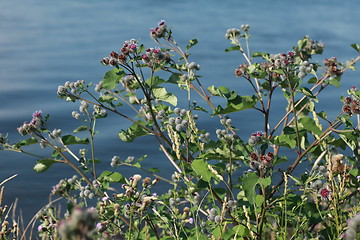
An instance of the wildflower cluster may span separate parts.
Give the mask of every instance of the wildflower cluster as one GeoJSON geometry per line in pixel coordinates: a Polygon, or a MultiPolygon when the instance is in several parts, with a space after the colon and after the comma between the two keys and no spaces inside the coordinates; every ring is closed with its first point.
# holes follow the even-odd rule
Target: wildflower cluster
{"type": "Polygon", "coordinates": [[[301,65],[299,66],[299,70],[298,77],[301,79],[305,77],[307,73],[310,73],[313,69],[313,65],[311,64],[307,61],[303,61],[301,65]]]}
{"type": "Polygon", "coordinates": [[[25,135],[29,134],[32,132],[39,130],[43,123],[42,118],[41,111],[37,111],[33,113],[32,120],[29,122],[25,122],[19,127],[17,129],[20,134],[24,136],[25,135]]]}
{"type": "Polygon", "coordinates": [[[310,39],[310,37],[309,36],[305,36],[304,38],[298,41],[298,46],[296,49],[296,50],[299,54],[301,59],[304,61],[309,59],[310,57],[311,59],[311,55],[317,54],[321,54],[322,53],[324,48],[324,44],[320,42],[310,39]]]}
{"type": "Polygon", "coordinates": [[[266,172],[266,169],[268,169],[272,167],[272,164],[274,157],[273,153],[269,152],[266,154],[258,154],[254,152],[250,154],[250,168],[255,169],[262,172],[266,172]]]}
{"type": "Polygon", "coordinates": [[[66,93],[78,94],[79,92],[79,90],[83,89],[85,85],[85,81],[83,80],[78,80],[74,82],[66,81],[64,85],[63,86],[61,85],[58,87],[57,94],[61,96],[66,95],[66,93]]]}
{"type": "Polygon", "coordinates": [[[142,56],[142,60],[144,64],[148,65],[150,67],[156,66],[156,64],[160,64],[167,63],[171,60],[168,52],[163,52],[161,49],[157,48],[148,48],[142,56]]]}
{"type": "MultiPolygon", "coordinates": [[[[77,175],[60,181],[53,188],[50,197],[57,195],[68,200],[67,211],[63,217],[55,213],[56,208],[51,204],[38,214],[38,234],[43,239],[206,239],[313,239],[338,239],[341,235],[347,239],[356,238],[358,229],[358,195],[360,187],[358,166],[359,160],[359,91],[355,88],[349,89],[347,97],[343,98],[343,111],[333,121],[317,108],[317,96],[328,86],[337,85],[339,77],[345,70],[352,69],[360,57],[353,60],[345,68],[334,58],[325,59],[324,66],[311,60],[313,54],[321,53],[324,45],[306,37],[300,40],[291,52],[274,54],[258,52],[251,54],[249,44],[249,25],[229,29],[225,36],[233,44],[225,51],[238,51],[246,60],[234,72],[235,76],[245,78],[255,92],[247,97],[225,87],[209,86],[206,90],[197,73],[201,66],[190,59],[189,49],[197,43],[196,39],[190,40],[184,52],[171,35],[171,31],[162,20],[156,28],[150,29],[150,35],[158,47],[147,48],[135,39],[126,40],[118,52],[113,51],[100,62],[112,67],[92,90],[83,80],[68,82],[58,88],[57,94],[65,100],[79,103],[79,108],[71,115],[82,124],[66,136],[60,128],[49,130],[46,126],[47,117],[43,117],[40,111],[35,112],[31,121],[18,128],[19,133],[31,137],[11,146],[6,137],[0,134],[0,149],[27,153],[25,147],[38,142],[41,147],[49,146],[53,151],[48,158],[40,157],[33,169],[38,172],[44,172],[56,163],[64,163],[75,171],[77,175]],[[131,125],[116,134],[122,141],[131,143],[138,137],[147,136],[151,143],[157,143],[164,156],[156,156],[159,166],[167,159],[174,168],[166,179],[157,167],[146,169],[142,162],[146,155],[136,160],[131,156],[122,162],[119,153],[112,153],[109,171],[97,167],[101,159],[94,143],[98,118],[106,118],[109,113],[130,121],[131,125]],[[257,117],[246,121],[261,120],[262,130],[242,137],[244,125],[238,128],[235,114],[246,110],[260,113],[257,117]],[[212,139],[208,131],[201,128],[197,110],[217,121],[216,138],[212,139]],[[145,171],[150,177],[144,177],[137,173],[128,178],[123,177],[124,166],[145,171]],[[279,92],[283,92],[276,100],[285,106],[285,111],[272,114],[274,96],[279,92]],[[156,194],[153,190],[161,178],[161,194],[156,194]],[[171,93],[174,87],[188,97],[171,93]],[[301,80],[309,73],[313,75],[307,83],[301,80]],[[355,216],[346,226],[345,221],[349,216],[355,216]],[[300,166],[311,171],[299,171],[300,166]],[[249,165],[251,169],[242,169],[244,165],[249,165]],[[216,106],[217,102],[226,104],[216,106]],[[200,100],[199,106],[194,100],[200,100]],[[262,61],[254,61],[260,57],[262,61]]],[[[6,214],[4,208],[0,208],[1,225],[0,237],[8,240],[4,234],[9,232],[8,222],[2,220],[6,214]]],[[[360,46],[354,45],[355,50],[360,51],[360,46]]],[[[111,118],[116,127],[117,118],[111,118]]],[[[0,207],[2,198],[2,187],[0,193],[0,207]]]]}
{"type": "Polygon", "coordinates": [[[248,65],[245,63],[243,64],[242,64],[236,69],[235,69],[234,73],[236,77],[240,77],[244,75],[245,74],[247,69],[248,69],[248,65]]]}
{"type": "Polygon", "coordinates": [[[154,40],[158,40],[157,39],[165,37],[165,35],[167,32],[167,26],[164,20],[161,20],[158,24],[158,26],[154,28],[151,28],[150,31],[150,37],[154,39],[154,40]]]}
{"type": "Polygon", "coordinates": [[[327,68],[330,75],[333,76],[333,75],[340,76],[342,73],[342,71],[338,66],[337,58],[333,57],[329,59],[325,59],[324,62],[324,64],[327,68]]]}
{"type": "Polygon", "coordinates": [[[291,64],[294,62],[294,58],[295,56],[294,52],[290,52],[286,53],[272,54],[270,56],[271,62],[272,60],[273,66],[277,69],[282,68],[286,68],[291,64]]]}
{"type": "Polygon", "coordinates": [[[173,112],[178,116],[176,117],[170,117],[169,120],[169,124],[175,128],[177,130],[175,131],[181,132],[186,130],[189,122],[187,118],[187,114],[188,114],[186,109],[175,108],[173,112]]]}
{"type": "MultiPolygon", "coordinates": [[[[360,114],[360,104],[359,106],[360,101],[358,97],[354,94],[349,96],[348,96],[344,98],[343,102],[344,104],[342,108],[342,111],[347,114],[350,115],[360,114]]],[[[356,88],[354,87],[348,92],[356,92],[356,88]]]]}
{"type": "Polygon", "coordinates": [[[254,133],[253,133],[248,140],[248,144],[251,146],[255,146],[262,142],[263,138],[263,132],[259,131],[258,131],[254,133]]]}

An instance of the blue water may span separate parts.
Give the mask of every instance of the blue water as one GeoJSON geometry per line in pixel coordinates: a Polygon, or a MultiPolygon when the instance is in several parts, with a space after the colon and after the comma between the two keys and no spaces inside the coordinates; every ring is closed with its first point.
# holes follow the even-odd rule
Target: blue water
{"type": "MultiPolygon", "coordinates": [[[[73,128],[79,125],[71,116],[71,111],[77,110],[78,104],[66,103],[56,97],[57,86],[67,81],[85,80],[89,82],[98,82],[109,69],[100,64],[99,60],[113,50],[118,50],[124,41],[133,38],[140,39],[148,48],[156,45],[148,36],[150,28],[155,26],[159,20],[165,19],[168,25],[173,27],[174,36],[179,44],[185,46],[189,39],[197,38],[199,43],[192,51],[192,60],[200,63],[204,86],[223,85],[236,89],[244,95],[251,91],[244,81],[233,77],[233,70],[245,61],[237,54],[223,52],[230,44],[224,37],[226,29],[250,23],[252,36],[251,43],[251,50],[264,51],[275,53],[289,51],[304,34],[326,43],[325,57],[336,56],[341,62],[355,57],[356,53],[349,45],[356,42],[360,44],[360,19],[358,13],[360,9],[360,1],[354,0],[341,2],[332,0],[306,1],[240,1],[236,0],[224,1],[201,0],[197,1],[170,1],[156,0],[122,1],[107,0],[103,1],[67,0],[60,1],[30,0],[1,0],[0,7],[0,132],[7,133],[14,142],[21,138],[15,129],[24,122],[30,120],[32,112],[40,110],[51,115],[50,128],[61,128],[66,133],[70,133],[73,128]]],[[[47,197],[51,189],[61,178],[73,176],[74,172],[66,167],[59,165],[42,174],[36,174],[32,169],[36,159],[23,155],[1,151],[0,156],[0,181],[14,174],[19,176],[5,184],[5,203],[9,203],[18,197],[20,206],[26,219],[30,218],[41,207],[47,203],[47,197]]],[[[106,163],[102,167],[108,166],[113,155],[118,154],[124,158],[130,154],[139,157],[143,154],[148,154],[149,158],[144,161],[144,167],[161,167],[164,176],[169,176],[173,169],[149,138],[142,139],[133,144],[122,143],[117,137],[117,131],[130,125],[125,120],[116,118],[99,122],[98,128],[101,132],[97,141],[98,155],[106,163]]],[[[347,72],[343,78],[343,89],[333,88],[321,96],[322,104],[318,107],[318,111],[331,105],[330,115],[335,116],[341,107],[338,97],[345,94],[345,90],[353,85],[358,85],[360,74],[356,72],[347,72]]],[[[245,136],[260,129],[254,123],[261,115],[243,113],[233,117],[236,126],[240,129],[239,134],[245,136]]],[[[201,119],[200,125],[214,134],[217,125],[209,125],[209,119],[201,119]]],[[[273,109],[275,117],[282,112],[275,105],[273,109]]],[[[127,177],[132,173],[128,169],[121,169],[127,177]]],[[[40,150],[37,146],[29,149],[36,151],[40,150]]]]}

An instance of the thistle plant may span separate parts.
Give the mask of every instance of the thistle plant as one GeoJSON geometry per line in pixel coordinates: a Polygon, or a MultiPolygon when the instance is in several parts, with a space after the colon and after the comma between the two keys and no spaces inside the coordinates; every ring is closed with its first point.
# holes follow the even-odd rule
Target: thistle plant
{"type": "MultiPolygon", "coordinates": [[[[68,201],[66,215],[56,214],[56,204],[49,204],[38,216],[38,234],[43,239],[286,239],[354,239],[360,236],[358,232],[360,175],[359,171],[360,145],[360,128],[359,111],[360,91],[354,86],[341,99],[343,105],[334,119],[329,119],[325,111],[318,109],[318,96],[330,87],[339,85],[347,70],[354,70],[360,55],[344,64],[332,58],[319,62],[312,59],[315,54],[322,55],[324,44],[304,36],[290,52],[276,53],[250,52],[250,25],[245,25],[227,30],[225,37],[230,40],[231,46],[224,51],[238,51],[244,60],[234,71],[234,78],[240,78],[240,84],[249,84],[254,92],[249,96],[240,95],[235,90],[220,86],[204,86],[199,75],[201,64],[191,61],[190,49],[199,42],[193,38],[185,48],[178,44],[164,20],[149,32],[155,46],[146,47],[134,38],[123,42],[119,51],[112,51],[99,62],[111,68],[96,85],[81,80],[58,86],[57,95],[64,100],[79,103],[79,109],[72,112],[73,118],[81,124],[70,134],[64,134],[64,130],[47,128],[49,118],[39,111],[35,112],[32,119],[18,128],[19,133],[27,138],[13,145],[4,135],[0,136],[1,149],[19,152],[40,157],[33,170],[43,172],[59,163],[68,165],[76,175],[60,180],[50,194],[68,201]],[[95,150],[96,122],[111,115],[128,120],[131,125],[117,134],[121,141],[132,143],[136,138],[150,135],[158,145],[164,157],[158,161],[169,161],[175,169],[170,179],[163,178],[156,168],[146,169],[141,165],[146,155],[138,159],[117,152],[112,159],[102,159],[95,150]],[[257,131],[247,137],[233,118],[244,111],[254,111],[259,114],[257,131]],[[45,158],[26,151],[26,146],[37,143],[43,148],[52,148],[53,154],[45,158]],[[208,132],[197,119],[207,114],[221,126],[214,132],[208,132]],[[274,95],[282,95],[285,108],[282,116],[271,114],[274,95]],[[128,179],[122,175],[123,166],[130,166],[140,171],[128,179]],[[97,165],[100,160],[109,162],[109,170],[98,172],[97,165]],[[213,102],[217,98],[225,99],[226,104],[215,106],[213,102]],[[75,136],[81,132],[88,132],[86,139],[75,136]],[[73,145],[86,145],[77,152],[73,145]],[[160,184],[163,191],[155,193],[160,184]]],[[[359,53],[360,47],[356,44],[351,45],[359,53]]]]}

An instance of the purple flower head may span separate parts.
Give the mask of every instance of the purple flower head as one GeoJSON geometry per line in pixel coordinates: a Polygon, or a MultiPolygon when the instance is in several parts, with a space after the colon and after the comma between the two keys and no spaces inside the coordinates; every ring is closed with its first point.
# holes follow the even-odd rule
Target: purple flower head
{"type": "Polygon", "coordinates": [[[40,109],[39,111],[35,111],[32,116],[34,117],[32,118],[40,118],[41,120],[41,115],[42,113],[40,109]]]}
{"type": "Polygon", "coordinates": [[[160,49],[156,48],[153,50],[153,53],[160,53],[162,51],[160,49]]]}
{"type": "Polygon", "coordinates": [[[194,219],[192,218],[190,218],[188,219],[190,224],[193,224],[194,223],[194,219]]]}
{"type": "Polygon", "coordinates": [[[103,200],[104,202],[110,199],[109,198],[109,197],[106,196],[102,198],[102,202],[103,200]]]}
{"type": "Polygon", "coordinates": [[[331,192],[326,188],[322,188],[320,191],[320,194],[322,198],[328,199],[329,195],[330,197],[331,192]]]}
{"type": "Polygon", "coordinates": [[[129,48],[134,50],[135,49],[137,48],[136,44],[130,44],[129,48]]]}
{"type": "Polygon", "coordinates": [[[44,227],[41,225],[40,224],[37,228],[37,229],[40,233],[42,231],[44,227]]]}
{"type": "Polygon", "coordinates": [[[96,229],[97,227],[98,231],[101,231],[102,229],[102,223],[100,222],[96,224],[96,229]]]}
{"type": "Polygon", "coordinates": [[[165,24],[165,20],[161,20],[158,24],[160,26],[165,24]]]}

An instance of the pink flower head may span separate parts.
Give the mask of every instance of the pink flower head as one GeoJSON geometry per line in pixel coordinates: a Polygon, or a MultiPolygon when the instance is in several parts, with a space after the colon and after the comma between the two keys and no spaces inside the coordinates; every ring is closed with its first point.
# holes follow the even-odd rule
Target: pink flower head
{"type": "Polygon", "coordinates": [[[161,20],[158,24],[160,26],[165,24],[165,20],[161,20]]]}
{"type": "Polygon", "coordinates": [[[37,229],[39,232],[43,230],[44,227],[41,225],[40,224],[37,228],[37,229]]]}
{"type": "Polygon", "coordinates": [[[147,60],[149,57],[145,54],[143,54],[142,57],[143,60],[147,60]]]}
{"type": "Polygon", "coordinates": [[[321,189],[320,190],[320,194],[322,198],[328,199],[331,193],[330,190],[326,189],[328,188],[323,188],[321,189]]]}
{"type": "Polygon", "coordinates": [[[136,44],[130,44],[129,48],[134,50],[135,49],[137,48],[136,44]]]}
{"type": "Polygon", "coordinates": [[[42,114],[41,110],[37,111],[35,111],[32,116],[34,117],[32,118],[41,118],[41,114],[42,114]]]}
{"type": "Polygon", "coordinates": [[[157,48],[153,50],[153,53],[160,53],[161,51],[161,50],[157,48]]]}
{"type": "Polygon", "coordinates": [[[188,219],[190,224],[193,224],[194,223],[194,219],[192,218],[190,218],[188,219]]]}
{"type": "Polygon", "coordinates": [[[101,222],[100,222],[96,224],[96,228],[100,231],[101,231],[103,227],[101,222]]]}

